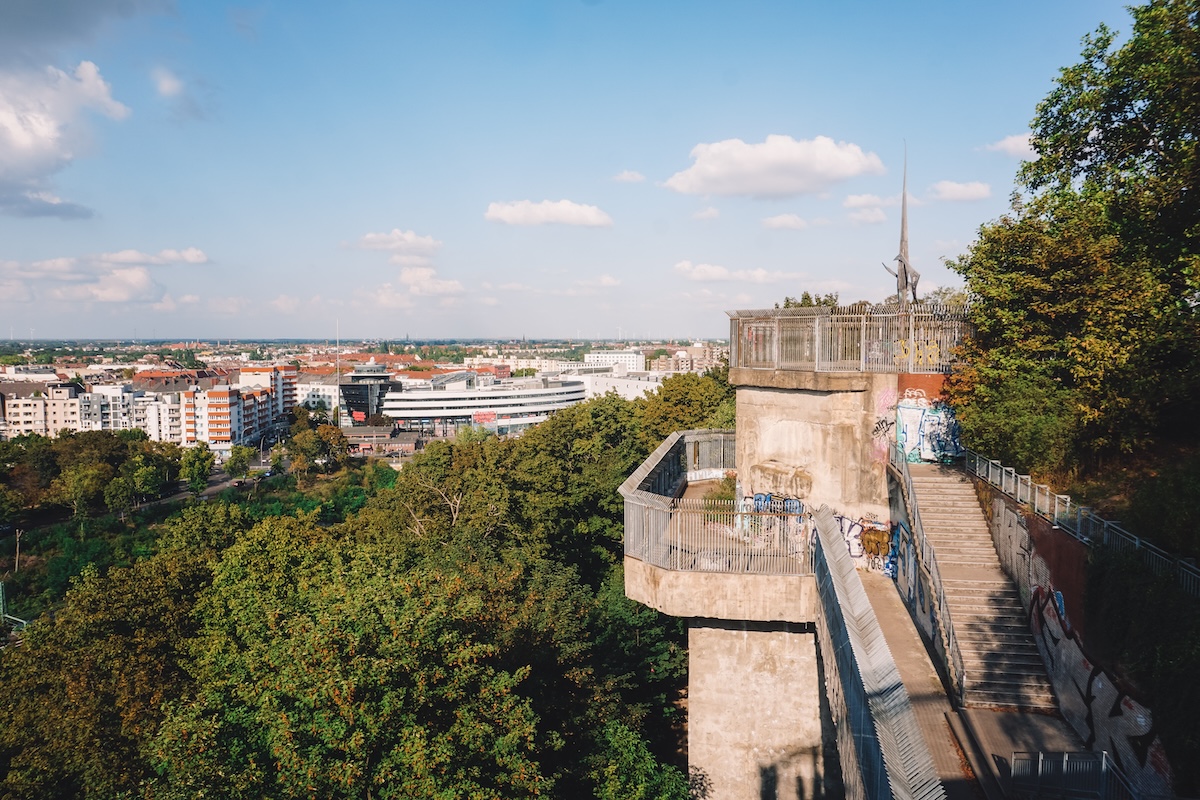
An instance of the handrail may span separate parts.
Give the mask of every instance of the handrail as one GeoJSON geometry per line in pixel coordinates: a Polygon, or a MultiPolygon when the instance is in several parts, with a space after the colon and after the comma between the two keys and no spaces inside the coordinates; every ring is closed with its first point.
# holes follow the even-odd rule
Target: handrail
{"type": "Polygon", "coordinates": [[[679,497],[689,481],[718,478],[735,469],[734,431],[702,430],[673,433],[620,486],[625,508],[624,554],[652,565],[670,570],[748,574],[811,575],[807,529],[798,503],[794,509],[781,502],[764,507],[734,500],[684,499],[679,497]]]}
{"type": "Polygon", "coordinates": [[[902,309],[896,306],[828,308],[820,307],[730,311],[731,368],[826,372],[949,373],[955,360],[954,349],[971,333],[966,307],[923,304],[902,309]]]}
{"type": "Polygon", "coordinates": [[[811,514],[816,531],[813,558],[821,614],[817,615],[818,641],[826,671],[827,696],[834,714],[847,798],[941,800],[946,794],[898,670],[844,540],[841,529],[827,505],[811,514]]]}
{"type": "Polygon", "coordinates": [[[1142,796],[1133,786],[1107,751],[1093,752],[1018,752],[1012,754],[1010,778],[1015,796],[1031,798],[1049,796],[1080,798],[1095,798],[1099,800],[1142,800],[1142,796]]]}
{"type": "Polygon", "coordinates": [[[1155,574],[1162,575],[1174,570],[1178,585],[1192,597],[1200,598],[1200,568],[1172,555],[1122,528],[1118,522],[1106,520],[1093,513],[1091,509],[1074,503],[1070,495],[1056,494],[1046,485],[1033,482],[1030,476],[1017,473],[1015,468],[1003,466],[1000,461],[987,459],[968,448],[965,459],[965,468],[967,472],[985,481],[1016,501],[1031,508],[1035,513],[1090,547],[1099,544],[1117,551],[1137,553],[1155,574]]]}
{"type": "Polygon", "coordinates": [[[955,631],[950,609],[933,546],[925,535],[918,505],[907,460],[897,443],[893,441],[889,443],[889,462],[900,478],[905,504],[912,526],[912,531],[921,563],[926,569],[938,603],[938,620],[943,646],[949,658],[948,670],[960,705],[965,701],[967,682],[967,672],[955,631]]]}

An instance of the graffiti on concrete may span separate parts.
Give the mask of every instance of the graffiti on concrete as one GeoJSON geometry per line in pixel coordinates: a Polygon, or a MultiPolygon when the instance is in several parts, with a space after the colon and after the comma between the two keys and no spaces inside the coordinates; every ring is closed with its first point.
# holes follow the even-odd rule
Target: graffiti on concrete
{"type": "Polygon", "coordinates": [[[927,461],[931,462],[946,461],[962,455],[964,451],[959,438],[959,429],[952,410],[943,403],[930,401],[924,390],[909,388],[898,401],[896,411],[896,441],[909,462],[927,461]]]}
{"type": "Polygon", "coordinates": [[[866,518],[855,519],[838,515],[834,517],[838,521],[850,555],[855,562],[856,568],[882,572],[889,575],[894,575],[896,556],[896,543],[888,523],[866,518]]]}
{"type": "Polygon", "coordinates": [[[894,574],[898,590],[912,615],[928,641],[941,642],[935,634],[936,616],[932,604],[929,600],[928,578],[920,568],[915,545],[911,531],[903,522],[896,522],[893,526],[896,555],[894,574]]]}
{"type": "MultiPolygon", "coordinates": [[[[1162,743],[1155,730],[1151,711],[1131,697],[1116,678],[1094,662],[1083,648],[1066,615],[1061,593],[1038,586],[1031,600],[1031,624],[1057,694],[1063,714],[1083,736],[1088,749],[1108,751],[1122,771],[1144,791],[1169,796],[1174,778],[1162,743]]],[[[1042,560],[1035,555],[1033,562],[1042,560]]]]}
{"type": "Polygon", "coordinates": [[[757,493],[751,498],[745,498],[751,501],[751,510],[758,513],[770,513],[801,514],[804,510],[804,505],[802,501],[794,498],[776,497],[769,493],[757,493]]]}
{"type": "MultiPolygon", "coordinates": [[[[1145,794],[1170,796],[1173,777],[1164,749],[1154,727],[1152,710],[1135,700],[1116,676],[1096,663],[1086,650],[1084,640],[1070,620],[1072,612],[1081,613],[1081,609],[1074,609],[1055,585],[1052,570],[1038,550],[1037,541],[1044,536],[1067,536],[1050,528],[1050,523],[1015,508],[1006,500],[994,496],[989,508],[989,526],[1002,562],[1019,585],[1029,608],[1029,622],[1063,715],[1092,750],[1107,750],[1133,783],[1145,794]]],[[[1059,561],[1059,569],[1086,570],[1082,557],[1077,563],[1059,561]]]]}
{"type": "Polygon", "coordinates": [[[872,444],[874,460],[881,463],[886,463],[888,456],[888,450],[896,425],[896,416],[895,411],[898,398],[897,392],[891,388],[880,392],[876,404],[876,419],[872,432],[872,444]]]}

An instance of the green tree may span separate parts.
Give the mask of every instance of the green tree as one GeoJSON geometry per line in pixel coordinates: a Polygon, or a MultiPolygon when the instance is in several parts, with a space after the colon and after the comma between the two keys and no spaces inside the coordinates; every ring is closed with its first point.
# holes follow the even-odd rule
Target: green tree
{"type": "Polygon", "coordinates": [[[230,475],[237,478],[243,478],[248,474],[250,458],[254,455],[255,449],[240,445],[233,445],[231,449],[230,455],[225,464],[225,471],[230,475]]]}
{"type": "Polygon", "coordinates": [[[96,502],[103,494],[106,483],[112,476],[112,469],[107,464],[83,462],[67,467],[51,485],[51,493],[59,503],[71,507],[75,517],[81,519],[86,516],[89,506],[96,502]]]}
{"type": "Polygon", "coordinates": [[[214,465],[216,457],[205,442],[198,442],[197,444],[185,449],[181,458],[180,467],[180,476],[193,494],[198,496],[207,488],[209,476],[214,465]]]}
{"type": "Polygon", "coordinates": [[[776,303],[775,308],[827,307],[836,307],[839,302],[839,295],[835,292],[825,294],[811,293],[805,291],[798,297],[786,296],[782,305],[776,303]]]}
{"type": "Polygon", "coordinates": [[[977,336],[964,350],[964,367],[952,382],[951,395],[969,445],[980,442],[987,425],[992,439],[1015,447],[993,451],[993,457],[1010,458],[1020,467],[1046,471],[1097,470],[1108,457],[1146,449],[1161,439],[1194,440],[1200,433],[1193,411],[1200,394],[1200,231],[1200,205],[1191,199],[1198,189],[1200,25],[1197,0],[1154,0],[1131,10],[1135,29],[1121,47],[1105,27],[1084,41],[1083,62],[1063,70],[1052,93],[1040,104],[1032,126],[1032,144],[1039,157],[1025,164],[1020,176],[1030,195],[1014,202],[1012,213],[984,227],[969,253],[949,264],[966,278],[977,336]],[[1037,414],[1056,436],[1043,445],[1006,434],[1006,427],[1026,425],[1013,413],[1026,404],[1010,387],[1017,380],[1035,396],[1058,403],[1037,414]]]}
{"type": "Polygon", "coordinates": [[[124,519],[124,515],[134,505],[135,493],[132,481],[123,477],[115,477],[104,487],[103,494],[105,505],[111,513],[118,514],[124,519]]]}
{"type": "Polygon", "coordinates": [[[144,561],[101,577],[94,567],[85,568],[52,618],[44,618],[26,630],[21,647],[0,651],[0,717],[0,795],[13,798],[62,798],[131,796],[152,773],[147,757],[150,738],[159,729],[164,701],[183,695],[191,680],[183,669],[184,653],[196,627],[191,612],[198,591],[209,579],[207,567],[184,552],[144,561]]]}
{"type": "Polygon", "coordinates": [[[330,467],[340,467],[345,465],[349,457],[349,444],[343,431],[335,425],[323,424],[316,429],[316,433],[322,444],[321,455],[328,460],[330,467]]]}

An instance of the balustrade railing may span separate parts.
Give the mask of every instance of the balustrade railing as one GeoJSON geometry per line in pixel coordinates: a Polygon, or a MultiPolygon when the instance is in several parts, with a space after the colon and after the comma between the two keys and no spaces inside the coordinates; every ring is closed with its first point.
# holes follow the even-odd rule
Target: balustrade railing
{"type": "Polygon", "coordinates": [[[889,442],[889,457],[891,465],[897,472],[901,480],[905,504],[912,527],[912,533],[921,565],[927,573],[937,605],[936,617],[947,659],[950,677],[960,703],[964,701],[967,682],[967,675],[965,665],[957,638],[950,610],[933,545],[925,535],[921,520],[919,506],[913,486],[907,459],[903,451],[896,442],[889,442]]]}
{"type": "Polygon", "coordinates": [[[971,332],[964,307],[919,305],[902,310],[897,306],[829,308],[814,307],[740,311],[729,312],[731,329],[731,367],[754,369],[793,370],[824,372],[871,372],[948,373],[954,361],[953,350],[971,332]]]}
{"type": "Polygon", "coordinates": [[[910,800],[940,800],[946,796],[910,700],[870,602],[849,553],[840,528],[827,506],[812,513],[815,531],[813,557],[820,611],[817,615],[817,637],[826,674],[827,696],[835,723],[846,797],[855,800],[903,798],[910,800]]]}
{"type": "Polygon", "coordinates": [[[619,488],[625,502],[624,554],[664,569],[751,574],[793,575],[811,574],[809,534],[800,507],[790,508],[778,502],[764,506],[738,500],[679,497],[689,481],[719,479],[735,469],[734,432],[709,430],[673,433],[619,488]]]}
{"type": "Polygon", "coordinates": [[[1011,761],[1011,795],[1019,800],[1050,797],[1073,798],[1094,798],[1098,800],[1150,800],[1138,793],[1106,751],[1096,752],[1014,752],[1011,761]]]}
{"type": "Polygon", "coordinates": [[[999,461],[988,459],[968,449],[965,458],[965,468],[967,472],[980,478],[1015,500],[1028,506],[1037,514],[1089,546],[1100,545],[1122,552],[1135,553],[1157,575],[1174,574],[1179,586],[1191,596],[1200,598],[1200,569],[1194,564],[1180,559],[1124,529],[1119,522],[1106,520],[1093,513],[1091,509],[1074,503],[1069,495],[1055,494],[1048,486],[1033,482],[1030,476],[1017,473],[1015,468],[1003,466],[999,461]]]}

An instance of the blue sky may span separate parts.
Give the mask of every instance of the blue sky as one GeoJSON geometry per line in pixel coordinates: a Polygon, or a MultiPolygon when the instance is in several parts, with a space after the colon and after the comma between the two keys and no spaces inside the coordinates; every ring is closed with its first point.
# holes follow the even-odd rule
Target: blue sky
{"type": "Polygon", "coordinates": [[[896,285],[880,264],[896,256],[902,172],[907,141],[911,259],[924,289],[959,283],[941,262],[966,250],[978,227],[1006,210],[1029,121],[1060,68],[1077,62],[1081,38],[1103,21],[1125,33],[1130,25],[1123,5],[1105,0],[989,3],[785,2],[268,2],[248,5],[168,0],[5,0],[0,5],[0,335],[48,337],[332,337],[337,323],[344,337],[646,337],[727,335],[726,308],[761,308],[802,291],[838,291],[843,301],[882,300],[896,285]]]}

